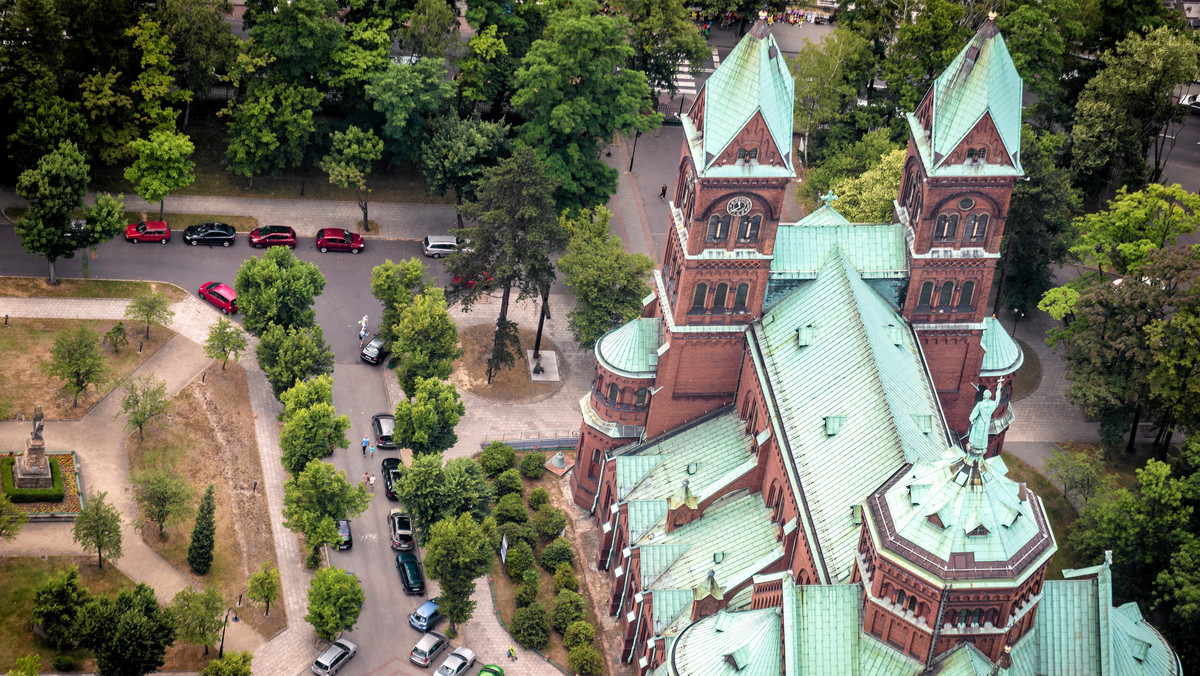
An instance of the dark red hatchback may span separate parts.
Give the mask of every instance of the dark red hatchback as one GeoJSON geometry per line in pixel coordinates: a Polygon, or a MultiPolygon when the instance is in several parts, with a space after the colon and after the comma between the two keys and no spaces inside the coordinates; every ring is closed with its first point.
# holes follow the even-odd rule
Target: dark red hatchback
{"type": "Polygon", "coordinates": [[[347,251],[356,254],[365,248],[365,243],[361,235],[338,228],[325,228],[317,231],[315,240],[317,249],[323,253],[330,251],[347,251]]]}
{"type": "Polygon", "coordinates": [[[276,246],[287,246],[294,249],[297,243],[295,230],[289,226],[275,225],[267,225],[252,230],[249,234],[249,242],[252,247],[257,248],[276,246]]]}
{"type": "Polygon", "coordinates": [[[126,240],[132,242],[158,242],[165,244],[171,239],[171,233],[168,224],[163,221],[144,221],[146,222],[135,223],[127,225],[125,236],[126,240]]]}

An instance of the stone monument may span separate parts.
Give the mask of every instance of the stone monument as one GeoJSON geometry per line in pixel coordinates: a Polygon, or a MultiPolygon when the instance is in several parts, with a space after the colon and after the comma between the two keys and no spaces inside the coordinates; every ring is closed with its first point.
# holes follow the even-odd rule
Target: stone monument
{"type": "Polygon", "coordinates": [[[52,475],[49,462],[45,455],[45,446],[43,438],[44,415],[40,403],[36,408],[33,418],[33,430],[30,439],[26,439],[26,452],[14,462],[14,483],[16,488],[25,489],[44,489],[53,487],[52,475]]]}

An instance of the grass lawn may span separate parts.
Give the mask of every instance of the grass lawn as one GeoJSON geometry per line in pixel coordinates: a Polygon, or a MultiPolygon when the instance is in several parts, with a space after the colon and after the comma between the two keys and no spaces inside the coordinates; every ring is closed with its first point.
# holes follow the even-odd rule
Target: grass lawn
{"type": "Polygon", "coordinates": [[[0,277],[0,297],[63,297],[86,298],[131,298],[143,295],[149,292],[164,293],[172,303],[187,296],[187,292],[175,285],[163,282],[151,282],[116,280],[85,279],[73,279],[59,278],[59,284],[51,286],[45,277],[0,277]]]}
{"type": "Polygon", "coordinates": [[[1037,389],[1042,376],[1040,360],[1036,352],[1025,342],[1019,340],[1017,341],[1024,355],[1024,361],[1022,365],[1013,376],[1013,389],[1012,400],[1016,401],[1025,397],[1037,389]]]}
{"type": "MultiPolygon", "coordinates": [[[[135,223],[150,220],[165,220],[170,226],[174,233],[182,233],[182,230],[191,225],[214,221],[227,223],[233,225],[238,232],[248,232],[259,226],[257,219],[251,216],[231,215],[198,214],[166,212],[160,216],[156,209],[147,212],[129,211],[124,211],[124,220],[128,223],[135,223]]],[[[25,209],[18,207],[9,207],[4,210],[4,214],[10,220],[15,222],[24,216],[25,209]]],[[[82,217],[82,212],[77,212],[76,217],[82,217]]],[[[120,239],[124,236],[119,234],[115,239],[120,239]]]]}
{"type": "MultiPolygon", "coordinates": [[[[451,380],[461,389],[488,400],[515,403],[531,403],[547,397],[559,388],[563,382],[534,382],[530,380],[528,363],[524,351],[533,348],[536,332],[523,327],[518,327],[521,344],[521,351],[510,368],[501,370],[493,375],[491,384],[487,382],[487,362],[492,350],[495,324],[487,323],[459,329],[460,345],[465,352],[455,363],[451,380]]],[[[543,333],[542,348],[547,351],[559,350],[549,338],[543,333]]],[[[560,358],[559,365],[563,369],[563,363],[560,358]]]]}
{"type": "Polygon", "coordinates": [[[102,337],[117,321],[111,320],[38,319],[10,318],[8,328],[0,328],[0,362],[6,365],[0,372],[0,417],[14,417],[19,413],[31,418],[37,404],[41,403],[48,419],[78,419],[176,334],[167,329],[153,326],[149,339],[144,342],[142,354],[138,353],[138,343],[142,338],[141,327],[125,323],[131,343],[115,354],[109,347],[102,347],[113,377],[99,387],[92,387],[80,394],[78,408],[72,408],[72,398],[61,391],[61,380],[43,374],[40,364],[49,358],[56,334],[83,324],[102,337]]]}
{"type": "Polygon", "coordinates": [[[1078,516],[1077,512],[1058,488],[1031,466],[1010,454],[1004,454],[1004,460],[1009,470],[1008,477],[1018,483],[1024,482],[1041,500],[1059,548],[1048,567],[1045,579],[1062,579],[1061,572],[1064,568],[1074,568],[1082,566],[1085,562],[1078,561],[1075,554],[1068,541],[1073,525],[1078,516]]]}
{"type": "MultiPolygon", "coordinates": [[[[264,492],[252,490],[254,482],[263,482],[244,371],[232,362],[225,371],[213,370],[205,385],[195,381],[175,397],[167,418],[150,422],[143,443],[133,433],[127,440],[132,475],[147,469],[164,469],[188,478],[194,487],[195,505],[210,482],[216,487],[216,545],[212,569],[205,577],[193,574],[185,561],[195,516],[167,523],[164,539],[159,536],[157,526],[145,518],[141,521],[142,535],[148,545],[200,585],[215,584],[231,606],[246,590],[248,577],[265,561],[277,565],[264,492]]],[[[269,618],[253,603],[243,609],[240,617],[268,639],[286,626],[286,614],[282,603],[274,603],[269,618]]]]}

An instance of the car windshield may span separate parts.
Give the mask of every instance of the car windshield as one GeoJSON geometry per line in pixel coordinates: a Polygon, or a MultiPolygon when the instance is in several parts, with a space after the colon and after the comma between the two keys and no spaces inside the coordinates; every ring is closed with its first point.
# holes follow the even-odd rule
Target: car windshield
{"type": "Polygon", "coordinates": [[[377,344],[373,341],[364,348],[363,352],[369,356],[377,356],[379,352],[379,348],[377,344]]]}
{"type": "Polygon", "coordinates": [[[136,226],[135,230],[140,234],[144,234],[147,230],[145,223],[141,223],[136,226]]]}
{"type": "Polygon", "coordinates": [[[395,422],[394,418],[386,417],[378,420],[381,433],[385,436],[390,436],[393,434],[395,427],[395,422]]]}

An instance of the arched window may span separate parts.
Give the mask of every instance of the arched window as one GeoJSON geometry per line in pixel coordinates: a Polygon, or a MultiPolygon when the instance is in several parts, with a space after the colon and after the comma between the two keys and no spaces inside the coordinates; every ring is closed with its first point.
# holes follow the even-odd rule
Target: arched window
{"type": "Polygon", "coordinates": [[[753,242],[758,240],[762,218],[760,214],[742,216],[740,220],[738,238],[742,241],[753,242]]]}
{"type": "Polygon", "coordinates": [[[714,299],[712,307],[714,311],[723,311],[725,308],[728,291],[728,284],[724,283],[720,283],[716,287],[714,295],[714,299]]]}
{"type": "Polygon", "coordinates": [[[918,599],[914,596],[910,596],[908,599],[907,608],[910,612],[915,612],[917,608],[918,599]]]}
{"type": "Polygon", "coordinates": [[[740,312],[745,312],[748,294],[749,283],[742,283],[737,286],[734,301],[734,310],[740,312]]]}
{"type": "Polygon", "coordinates": [[[610,383],[608,387],[607,400],[608,404],[612,405],[617,403],[618,396],[619,390],[618,386],[614,383],[610,383]]]}
{"type": "Polygon", "coordinates": [[[954,286],[952,282],[946,281],[948,282],[943,283],[939,294],[938,305],[941,307],[947,307],[951,305],[954,286]]]}
{"type": "Polygon", "coordinates": [[[737,157],[737,161],[746,160],[756,160],[758,153],[758,148],[752,148],[750,149],[742,148],[738,150],[737,157]]]}
{"type": "Polygon", "coordinates": [[[598,449],[594,449],[591,462],[588,469],[588,475],[590,479],[595,479],[598,475],[601,456],[601,451],[598,449]]]}
{"type": "Polygon", "coordinates": [[[984,162],[986,157],[987,149],[986,147],[980,147],[977,152],[976,159],[980,162],[984,162]]]}
{"type": "Polygon", "coordinates": [[[987,227],[989,219],[989,215],[985,213],[969,216],[966,223],[965,240],[974,242],[983,241],[986,237],[987,227]]]}
{"type": "Polygon", "coordinates": [[[723,216],[717,215],[710,216],[707,240],[711,242],[719,242],[727,239],[731,216],[727,215],[723,216]]]}
{"type": "Polygon", "coordinates": [[[978,626],[980,623],[981,625],[983,610],[978,608],[973,610],[971,614],[970,621],[972,626],[978,626]]]}
{"type": "Polygon", "coordinates": [[[961,627],[966,625],[969,618],[969,611],[963,608],[958,614],[957,625],[961,627]]]}
{"type": "Polygon", "coordinates": [[[932,295],[934,286],[932,282],[926,282],[922,285],[918,300],[918,307],[927,307],[931,305],[932,301],[932,295]]]}
{"type": "Polygon", "coordinates": [[[707,297],[707,284],[701,283],[695,287],[691,311],[695,312],[704,310],[707,297]]]}
{"type": "Polygon", "coordinates": [[[636,395],[636,399],[635,404],[640,407],[645,405],[646,403],[648,392],[647,388],[638,388],[636,395]]]}
{"type": "Polygon", "coordinates": [[[960,216],[956,213],[947,214],[943,213],[937,217],[934,233],[934,241],[950,241],[954,240],[960,216]]]}
{"type": "Polygon", "coordinates": [[[901,590],[897,590],[895,597],[895,605],[901,608],[904,606],[906,599],[905,593],[901,590]]]}
{"type": "Polygon", "coordinates": [[[970,310],[972,306],[975,284],[971,281],[967,281],[962,286],[960,293],[958,307],[962,310],[970,310]]]}
{"type": "Polygon", "coordinates": [[[910,220],[920,219],[921,211],[923,204],[923,196],[921,192],[917,191],[915,196],[914,203],[909,208],[910,220]]]}

